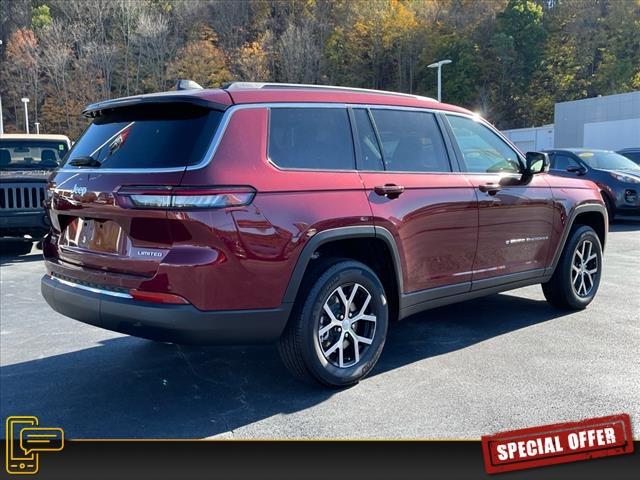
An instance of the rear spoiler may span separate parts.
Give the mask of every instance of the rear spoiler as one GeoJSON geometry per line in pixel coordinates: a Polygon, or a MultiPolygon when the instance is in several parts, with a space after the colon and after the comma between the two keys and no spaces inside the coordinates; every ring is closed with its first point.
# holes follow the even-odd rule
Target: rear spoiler
{"type": "Polygon", "coordinates": [[[111,110],[126,107],[150,104],[167,103],[173,103],[190,104],[210,109],[223,111],[229,106],[212,101],[202,97],[193,95],[193,91],[180,91],[175,92],[134,96],[100,102],[89,105],[82,111],[82,115],[86,117],[93,118],[100,116],[111,110]]]}

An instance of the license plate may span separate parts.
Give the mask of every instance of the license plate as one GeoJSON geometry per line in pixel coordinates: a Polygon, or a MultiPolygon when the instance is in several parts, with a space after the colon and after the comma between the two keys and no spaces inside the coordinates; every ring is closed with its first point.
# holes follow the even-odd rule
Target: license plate
{"type": "Polygon", "coordinates": [[[111,220],[101,221],[86,219],[78,219],[74,220],[70,223],[65,231],[63,242],[64,245],[104,253],[119,253],[121,244],[122,231],[119,225],[111,220]]]}

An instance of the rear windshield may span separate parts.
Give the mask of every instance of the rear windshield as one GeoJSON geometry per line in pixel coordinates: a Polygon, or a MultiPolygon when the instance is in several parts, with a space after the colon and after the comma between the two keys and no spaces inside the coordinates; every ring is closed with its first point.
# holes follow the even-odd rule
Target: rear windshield
{"type": "Polygon", "coordinates": [[[62,141],[44,140],[16,139],[0,139],[0,170],[49,170],[58,167],[68,150],[68,146],[66,142],[62,141]]]}
{"type": "Polygon", "coordinates": [[[117,169],[122,168],[160,168],[183,167],[197,164],[202,160],[216,131],[222,116],[222,112],[189,105],[177,104],[158,104],[141,107],[121,109],[100,116],[88,127],[68,155],[67,164],[72,163],[74,159],[90,157],[100,163],[101,168],[117,169]]]}

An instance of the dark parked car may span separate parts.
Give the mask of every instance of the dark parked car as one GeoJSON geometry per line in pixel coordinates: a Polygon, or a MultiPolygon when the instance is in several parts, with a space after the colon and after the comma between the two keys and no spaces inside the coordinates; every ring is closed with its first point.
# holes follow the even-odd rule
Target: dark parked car
{"type": "Polygon", "coordinates": [[[568,177],[579,177],[594,181],[601,192],[602,197],[607,207],[609,220],[613,220],[616,214],[640,215],[640,209],[640,166],[623,156],[613,151],[578,148],[569,148],[567,149],[555,149],[546,151],[549,155],[551,165],[550,174],[568,177]]]}
{"type": "Polygon", "coordinates": [[[591,181],[547,175],[548,157],[540,153],[521,154],[494,127],[467,110],[418,96],[330,87],[235,83],[225,89],[172,92],[112,100],[90,106],[83,112],[94,120],[68,155],[69,161],[51,178],[53,191],[51,207],[52,230],[43,243],[46,269],[41,288],[45,299],[58,312],[81,321],[115,331],[168,342],[201,344],[277,342],[284,362],[297,376],[333,386],[354,384],[372,369],[382,351],[390,319],[400,319],[427,309],[532,284],[542,284],[545,296],[556,307],[584,309],[598,291],[607,229],[606,212],[599,189],[591,181]]]}
{"type": "MultiPolygon", "coordinates": [[[[22,237],[27,234],[38,241],[49,229],[49,222],[42,205],[45,195],[47,178],[53,169],[57,168],[70,147],[70,140],[64,135],[10,134],[1,134],[0,139],[0,237],[22,237]]],[[[31,250],[31,242],[24,242],[22,254],[31,250]]]]}
{"type": "Polygon", "coordinates": [[[616,153],[618,153],[628,158],[633,161],[637,164],[640,165],[640,148],[625,148],[627,149],[620,150],[616,153]]]}

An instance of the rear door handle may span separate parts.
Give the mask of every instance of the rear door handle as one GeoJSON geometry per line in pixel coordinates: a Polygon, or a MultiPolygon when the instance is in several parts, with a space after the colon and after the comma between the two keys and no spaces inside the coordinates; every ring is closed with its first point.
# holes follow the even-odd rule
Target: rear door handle
{"type": "Polygon", "coordinates": [[[391,199],[396,198],[402,193],[404,192],[404,186],[392,184],[387,184],[380,186],[374,186],[374,190],[376,194],[382,196],[386,196],[391,199]]]}
{"type": "Polygon", "coordinates": [[[486,184],[482,184],[478,187],[480,191],[484,193],[488,193],[490,195],[494,195],[499,191],[501,190],[501,186],[499,184],[495,183],[488,183],[486,184]]]}

